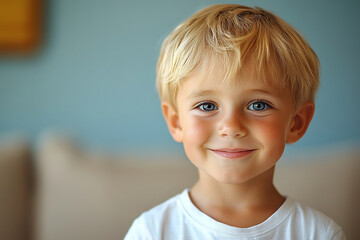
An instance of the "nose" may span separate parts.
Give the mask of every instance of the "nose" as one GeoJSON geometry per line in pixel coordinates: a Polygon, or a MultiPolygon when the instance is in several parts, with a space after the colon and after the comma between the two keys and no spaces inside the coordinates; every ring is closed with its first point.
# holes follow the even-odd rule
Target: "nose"
{"type": "Polygon", "coordinates": [[[223,137],[243,137],[247,135],[248,134],[248,130],[246,126],[245,119],[245,118],[241,116],[241,114],[234,111],[223,117],[223,118],[220,122],[219,130],[219,134],[223,137]]]}

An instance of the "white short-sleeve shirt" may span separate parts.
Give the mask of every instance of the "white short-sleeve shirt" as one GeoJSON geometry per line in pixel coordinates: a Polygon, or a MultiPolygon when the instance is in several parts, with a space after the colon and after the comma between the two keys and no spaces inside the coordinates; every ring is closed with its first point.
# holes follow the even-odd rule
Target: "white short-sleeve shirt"
{"type": "Polygon", "coordinates": [[[134,221],[124,240],[135,240],[139,239],[144,240],[201,239],[211,240],[212,239],[224,239],[228,240],[243,239],[249,240],[252,239],[261,240],[278,239],[285,240],[289,239],[294,240],[341,240],[346,239],[342,229],[331,219],[323,214],[287,197],[283,204],[275,213],[262,223],[248,228],[240,228],[227,225],[213,219],[202,212],[194,205],[190,199],[188,190],[186,189],[180,194],[174,197],[144,213],[134,221]]]}

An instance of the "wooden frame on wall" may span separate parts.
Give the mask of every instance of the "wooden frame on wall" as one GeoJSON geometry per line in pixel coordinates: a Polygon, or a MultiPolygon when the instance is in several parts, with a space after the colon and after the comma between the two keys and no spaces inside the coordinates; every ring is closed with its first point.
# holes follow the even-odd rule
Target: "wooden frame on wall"
{"type": "Polygon", "coordinates": [[[42,11],[43,7],[42,0],[0,0],[0,55],[25,54],[34,52],[39,47],[42,36],[42,21],[43,15],[42,11]]]}

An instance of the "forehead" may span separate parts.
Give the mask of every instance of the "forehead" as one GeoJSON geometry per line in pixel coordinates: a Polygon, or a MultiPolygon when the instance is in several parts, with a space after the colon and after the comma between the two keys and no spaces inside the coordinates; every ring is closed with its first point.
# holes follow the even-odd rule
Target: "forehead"
{"type": "Polygon", "coordinates": [[[274,81],[270,81],[269,78],[260,75],[256,69],[253,64],[247,62],[243,64],[243,66],[232,73],[219,62],[213,62],[209,64],[203,64],[199,67],[191,74],[180,82],[179,91],[195,92],[197,94],[202,94],[207,92],[211,89],[230,89],[234,88],[255,89],[261,90],[265,92],[270,92],[276,94],[280,94],[284,89],[278,86],[274,81]]]}

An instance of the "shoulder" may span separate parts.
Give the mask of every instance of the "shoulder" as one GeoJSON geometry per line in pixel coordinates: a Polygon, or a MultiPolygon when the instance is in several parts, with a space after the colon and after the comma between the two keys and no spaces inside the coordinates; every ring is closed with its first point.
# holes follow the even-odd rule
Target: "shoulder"
{"type": "Polygon", "coordinates": [[[295,226],[292,227],[300,230],[301,229],[307,233],[309,237],[313,237],[315,239],[345,239],[345,237],[341,227],[333,220],[325,214],[306,205],[294,200],[289,200],[293,206],[293,211],[289,219],[295,226]]]}
{"type": "Polygon", "coordinates": [[[145,212],[140,215],[139,219],[143,220],[145,222],[151,223],[151,226],[154,226],[155,219],[159,224],[160,222],[169,220],[169,218],[174,216],[175,215],[179,214],[179,208],[181,205],[181,198],[185,191],[184,192],[173,197],[160,204],[145,212]]]}
{"type": "Polygon", "coordinates": [[[176,220],[180,219],[181,211],[181,196],[188,192],[185,190],[184,192],[173,197],[149,210],[143,213],[136,219],[135,219],[126,236],[125,239],[157,239],[156,235],[157,236],[161,236],[165,226],[171,224],[176,226],[176,220]]]}

